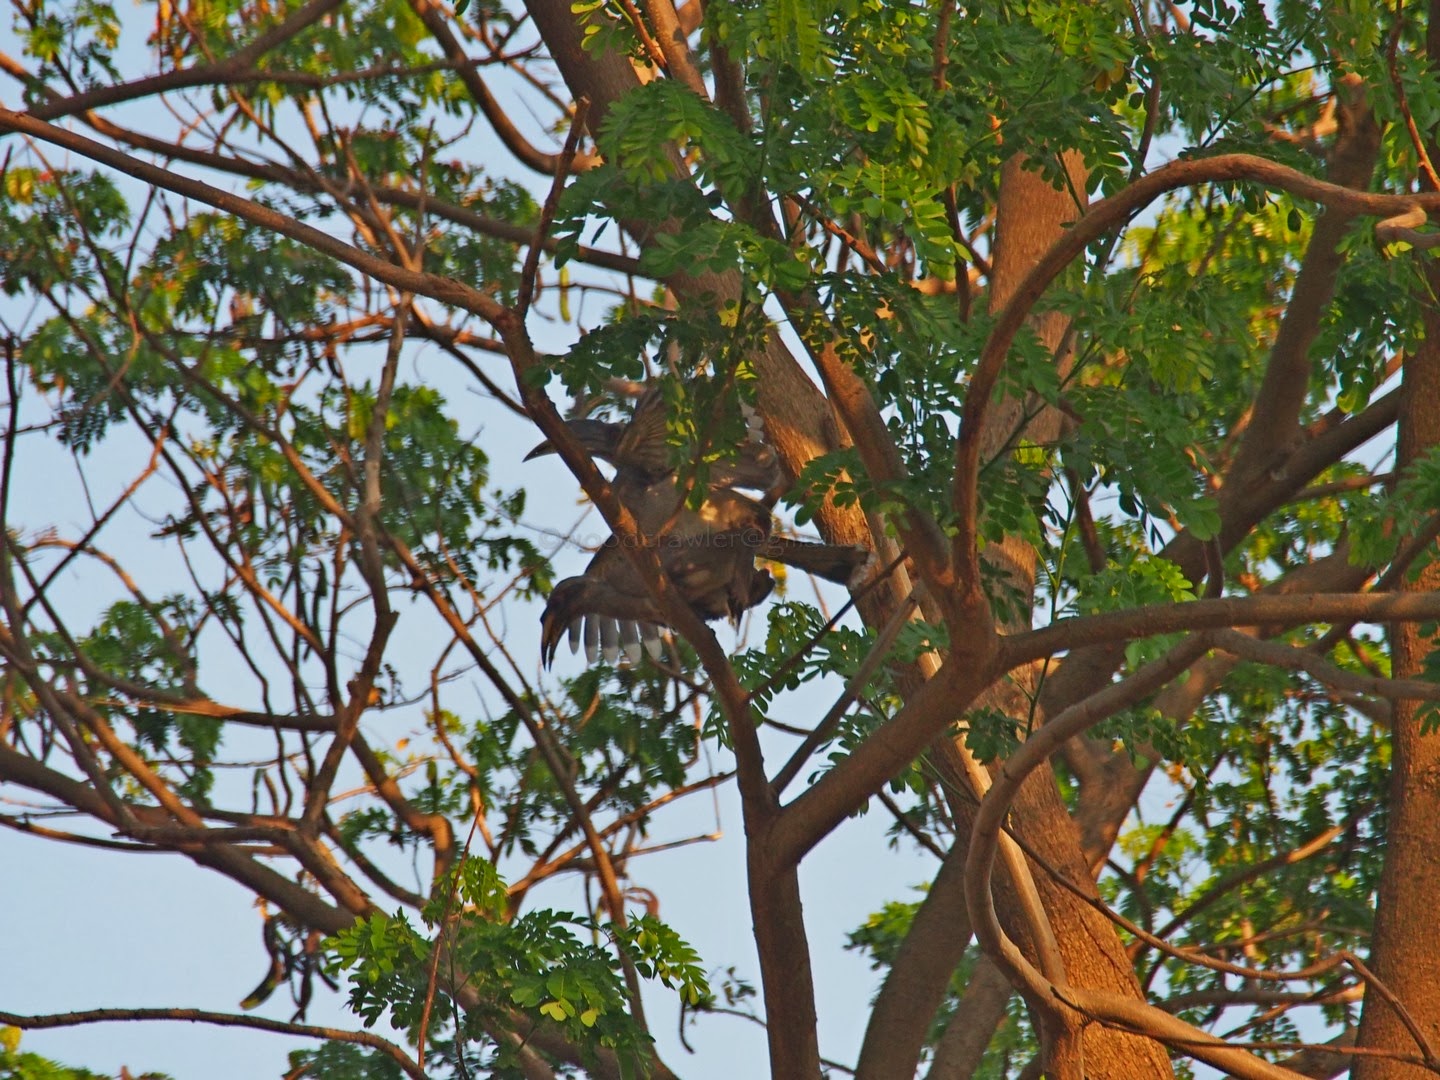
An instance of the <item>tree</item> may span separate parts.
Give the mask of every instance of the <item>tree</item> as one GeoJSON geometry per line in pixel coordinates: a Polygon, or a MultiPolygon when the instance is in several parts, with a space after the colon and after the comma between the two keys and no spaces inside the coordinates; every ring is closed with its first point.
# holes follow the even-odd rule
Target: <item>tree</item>
{"type": "MultiPolygon", "coordinates": [[[[62,829],[25,809],[0,820],[43,839],[177,852],[260,896],[272,969],[254,1001],[288,983],[302,1010],[317,980],[343,978],[360,1020],[390,1019],[410,1040],[339,1030],[302,1062],[312,1075],[673,1075],[649,1035],[641,984],[669,987],[699,1017],[721,1005],[702,959],[626,885],[652,819],[675,797],[734,781],[744,813],[749,894],[773,1076],[822,1073],[798,866],[848,817],[870,808],[938,860],[922,899],[903,894],[852,936],[882,972],[857,1075],[1164,1077],[1203,1063],[1239,1077],[1413,1077],[1433,1072],[1440,1040],[1440,968],[1426,942],[1438,896],[1435,541],[1440,532],[1440,311],[1427,215],[1440,208],[1436,5],[950,3],[494,2],[159,3],[147,27],[98,0],[18,4],[0,219],[9,423],[0,484],[4,681],[0,783],[27,801],[80,818],[62,829]],[[666,582],[657,552],[563,422],[557,400],[621,420],[638,380],[665,386],[678,483],[701,498],[754,404],[785,470],[793,519],[876,554],[846,622],[792,596],[768,609],[763,643],[731,655],[666,582]],[[537,673],[509,611],[552,584],[547,551],[524,526],[524,479],[497,473],[469,404],[408,373],[417,352],[451,357],[467,381],[554,444],[677,634],[665,661],[537,673]],[[59,449],[79,464],[89,515],[78,528],[12,498],[21,477],[59,449]],[[534,902],[548,880],[575,871],[596,887],[590,910],[560,913],[534,902]],[[390,750],[381,721],[422,716],[425,736],[390,750]],[[797,718],[790,690],[828,686],[831,704],[797,718]],[[1167,819],[1135,811],[1157,786],[1173,795],[1167,819]],[[706,771],[701,742],[725,749],[734,770],[706,771]],[[481,706],[455,682],[463,671],[485,682],[481,706]],[[161,592],[140,569],[172,568],[161,592]]],[[[3,1013],[20,1028],[94,1020],[3,1013]]]]}

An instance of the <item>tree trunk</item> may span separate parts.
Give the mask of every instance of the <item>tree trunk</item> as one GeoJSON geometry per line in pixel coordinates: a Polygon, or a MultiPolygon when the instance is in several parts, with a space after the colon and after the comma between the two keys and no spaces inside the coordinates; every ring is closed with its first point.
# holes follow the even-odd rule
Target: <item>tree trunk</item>
{"type": "MultiPolygon", "coordinates": [[[[1128,956],[1109,921],[1052,877],[1057,872],[1087,894],[1094,895],[1094,886],[1080,848],[1080,837],[1049,770],[1032,773],[1015,802],[1013,819],[1024,823],[1018,835],[1047,864],[1044,868],[1031,859],[1032,874],[1053,927],[1070,983],[1142,997],[1128,956]]],[[[1007,304],[1025,276],[1086,205],[1087,176],[1078,155],[1069,154],[1064,161],[1068,184],[1058,190],[1017,157],[1005,163],[997,208],[997,228],[990,301],[992,312],[1007,304]]],[[[1158,1079],[1172,1075],[1168,1055],[1159,1044],[1099,1025],[1089,1025],[1083,1035],[1083,1072],[1091,1080],[1129,1080],[1141,1076],[1158,1079]]],[[[1009,453],[1028,403],[1010,399],[991,411],[983,442],[986,457],[1009,453]]],[[[985,554],[1029,597],[1034,592],[1036,557],[1030,547],[1008,542],[985,554]]],[[[1068,318],[1059,312],[1038,314],[1033,323],[1037,336],[1052,353],[1062,381],[1069,371],[1068,318]]],[[[1025,439],[1045,444],[1059,436],[1060,416],[1047,408],[1023,427],[1025,439]]],[[[1005,927],[1019,942],[1018,927],[1005,927]]]]}
{"type": "MultiPolygon", "coordinates": [[[[876,1002],[857,1072],[864,1078],[912,1077],[928,1025],[970,938],[970,924],[964,909],[962,873],[977,794],[967,781],[956,747],[938,743],[931,757],[948,791],[958,830],[956,846],[922,907],[902,948],[876,1002]]],[[[1026,275],[1085,207],[1086,173],[1077,155],[1066,155],[1067,185],[1057,190],[1018,155],[1003,166],[988,307],[997,312],[1009,301],[1026,275]]],[[[1031,862],[1031,870],[1056,935],[1069,979],[1074,985],[1141,996],[1131,964],[1111,925],[1096,911],[1054,880],[1047,869],[1031,862]]],[[[1031,776],[1016,802],[1014,820],[1025,823],[1020,836],[1053,869],[1091,895],[1095,888],[1080,849],[1078,832],[1048,770],[1031,776]]],[[[1167,1053],[1157,1043],[1091,1024],[1083,1036],[1083,1065],[1086,1077],[1131,1080],[1136,1077],[1161,1078],[1172,1075],[1167,1053]]],[[[986,458],[1007,454],[1018,436],[1044,444],[1058,437],[1060,417],[1048,408],[1025,420],[1029,403],[1009,397],[990,408],[981,442],[986,458]]],[[[1005,577],[1013,595],[1031,597],[1035,585],[1036,555],[1027,543],[1013,539],[987,548],[983,557],[1005,577]]],[[[1069,369],[1068,319],[1061,313],[1041,313],[1031,322],[1037,337],[1052,351],[1062,379],[1069,369]]],[[[1017,685],[997,685],[980,703],[1022,719],[1030,701],[1017,685]]],[[[1024,947],[1028,935],[1016,913],[1019,905],[1003,902],[1008,886],[997,872],[1001,901],[997,906],[1008,934],[1024,947]]],[[[1018,613],[1008,630],[1029,628],[1025,613],[1018,613]]],[[[956,1018],[966,1025],[975,1018],[956,1018]]]]}
{"type": "MultiPolygon", "coordinates": [[[[1425,732],[1421,701],[1398,700],[1393,713],[1393,755],[1384,867],[1380,882],[1370,964],[1377,977],[1399,999],[1432,1049],[1440,1049],[1440,952],[1434,944],[1434,918],[1440,907],[1440,732],[1425,732]]],[[[1402,471],[1420,456],[1440,445],[1440,309],[1434,298],[1440,287],[1440,269],[1432,265],[1427,274],[1429,293],[1424,314],[1425,340],[1406,357],[1397,464],[1402,471]]],[[[1367,988],[1359,1039],[1359,1046],[1424,1056],[1394,1007],[1372,988],[1367,988]]],[[[1414,624],[1402,624],[1391,630],[1393,674],[1396,678],[1423,678],[1426,660],[1438,643],[1414,624]]],[[[1418,1066],[1371,1057],[1359,1057],[1354,1068],[1357,1080],[1416,1080],[1435,1073],[1418,1066]]],[[[1440,562],[1432,562],[1400,586],[1407,592],[1432,592],[1440,588],[1440,562]]]]}
{"type": "MultiPolygon", "coordinates": [[[[1392,717],[1393,752],[1384,865],[1379,886],[1370,963],[1372,971],[1406,1011],[1429,1048],[1420,1046],[1395,1007],[1373,986],[1367,987],[1357,1046],[1427,1057],[1440,1045],[1440,952],[1434,948],[1434,918],[1440,906],[1440,732],[1426,732],[1421,701],[1397,700],[1392,717]]],[[[1424,339],[1405,356],[1397,445],[1397,472],[1402,476],[1417,459],[1440,444],[1440,268],[1430,259],[1421,296],[1424,339]]],[[[1423,677],[1426,660],[1438,643],[1417,624],[1406,623],[1391,628],[1392,673],[1395,678],[1423,677]]],[[[1359,1080],[1404,1080],[1435,1075],[1431,1070],[1383,1058],[1357,1057],[1353,1075],[1359,1080]]],[[[1430,592],[1440,588],[1440,564],[1420,556],[1418,574],[1406,575],[1399,588],[1409,592],[1430,592]]],[[[1440,54],[1440,0],[1429,3],[1426,46],[1433,74],[1440,54]]],[[[1440,148],[1433,137],[1427,141],[1432,162],[1440,148]]]]}

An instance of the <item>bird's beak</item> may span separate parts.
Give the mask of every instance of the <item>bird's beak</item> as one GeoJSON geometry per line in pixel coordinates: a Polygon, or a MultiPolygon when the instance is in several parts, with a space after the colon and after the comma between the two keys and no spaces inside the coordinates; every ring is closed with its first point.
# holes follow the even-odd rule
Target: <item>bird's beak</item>
{"type": "Polygon", "coordinates": [[[525,456],[523,460],[528,461],[544,456],[556,453],[555,447],[548,439],[540,443],[528,452],[525,456]]]}

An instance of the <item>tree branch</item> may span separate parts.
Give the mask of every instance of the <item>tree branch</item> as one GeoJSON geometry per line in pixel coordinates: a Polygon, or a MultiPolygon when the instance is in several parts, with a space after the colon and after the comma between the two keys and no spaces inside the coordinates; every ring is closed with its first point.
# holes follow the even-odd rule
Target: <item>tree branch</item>
{"type": "Polygon", "coordinates": [[[28,1015],[0,1011],[0,1022],[25,1030],[34,1030],[76,1026],[108,1022],[165,1020],[249,1028],[283,1034],[351,1043],[379,1050],[394,1061],[407,1075],[417,1080],[427,1080],[427,1074],[400,1047],[372,1033],[278,1021],[261,1017],[183,1008],[107,1008],[54,1014],[28,1015]]]}
{"type": "Polygon", "coordinates": [[[182,70],[168,72],[130,82],[104,85],[35,107],[25,114],[37,120],[50,120],[177,89],[201,86],[264,81],[267,75],[252,69],[260,57],[282,44],[340,7],[344,0],[311,0],[282,23],[264,32],[222,61],[182,70]]]}
{"type": "Polygon", "coordinates": [[[1046,627],[1002,639],[1002,661],[1007,669],[1067,650],[1175,632],[1223,629],[1247,626],[1295,626],[1316,623],[1347,622],[1397,623],[1423,621],[1440,617],[1440,594],[1332,594],[1318,593],[1298,596],[1267,595],[1195,601],[1177,604],[1138,607],[1131,610],[1058,620],[1046,627]]]}

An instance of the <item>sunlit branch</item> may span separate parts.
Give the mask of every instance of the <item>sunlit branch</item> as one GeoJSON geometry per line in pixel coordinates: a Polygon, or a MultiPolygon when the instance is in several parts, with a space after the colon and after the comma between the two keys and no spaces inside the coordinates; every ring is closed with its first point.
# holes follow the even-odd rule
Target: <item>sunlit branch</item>
{"type": "MultiPolygon", "coordinates": [[[[49,120],[177,89],[244,81],[253,82],[267,81],[268,77],[252,68],[260,57],[278,47],[341,6],[342,0],[311,0],[282,23],[260,34],[253,40],[220,62],[151,76],[128,83],[117,83],[98,87],[33,108],[28,114],[39,120],[49,120]]],[[[17,66],[11,60],[5,67],[13,75],[17,66]]]]}
{"type": "Polygon", "coordinates": [[[1126,1027],[1169,1044],[1183,1038],[1193,1056],[1244,1078],[1268,1080],[1295,1075],[1272,1066],[1135,999],[1108,992],[1087,990],[1054,981],[1035,969],[1000,927],[995,911],[991,885],[991,869],[999,834],[1024,777],[1047,760],[1062,742],[1124,707],[1138,702],[1184,671],[1208,646],[1202,637],[1190,639],[1132,675],[1063,712],[1033,734],[998,770],[994,785],[982,800],[974,822],[966,865],[966,898],[975,934],[988,955],[995,959],[1038,1000],[1056,1002],[1091,1017],[1126,1027]]]}
{"type": "MultiPolygon", "coordinates": [[[[634,18],[637,31],[653,56],[658,53],[656,66],[666,71],[669,77],[681,82],[703,101],[709,103],[710,97],[704,80],[686,41],[687,32],[683,27],[673,0],[640,0],[644,11],[655,31],[655,37],[651,37],[642,19],[634,18]]],[[[633,0],[626,0],[628,6],[633,10],[633,0]]]]}
{"type": "Polygon", "coordinates": [[[1287,627],[1316,623],[1363,622],[1386,623],[1411,622],[1440,618],[1440,595],[1383,593],[1349,594],[1316,593],[1296,595],[1259,595],[1137,607],[1126,611],[1060,619],[1046,627],[1003,638],[1002,651],[1007,669],[1067,650],[1176,632],[1263,626],[1287,627]]]}
{"type": "Polygon", "coordinates": [[[427,1080],[427,1074],[399,1047],[372,1033],[286,1022],[250,1015],[231,1014],[184,1008],[111,1008],[52,1014],[27,1015],[0,1011],[0,1022],[25,1030],[36,1030],[78,1026],[105,1022],[166,1020],[249,1028],[292,1035],[357,1044],[381,1051],[415,1080],[427,1080]]]}
{"type": "Polygon", "coordinates": [[[17,832],[48,840],[107,850],[131,853],[159,853],[165,849],[142,843],[133,843],[59,830],[38,824],[30,820],[24,815],[5,815],[0,815],[0,824],[17,832]]]}
{"type": "Polygon", "coordinates": [[[153,165],[79,135],[0,106],[0,131],[16,131],[49,142],[153,185],[230,213],[259,227],[287,236],[386,284],[456,306],[496,324],[503,320],[505,309],[488,295],[457,281],[434,274],[410,271],[373,255],[269,207],[153,165]]]}
{"type": "Polygon", "coordinates": [[[484,81],[451,30],[448,19],[439,7],[428,0],[409,0],[410,6],[456,69],[461,80],[500,141],[522,164],[542,174],[553,175],[562,160],[566,171],[581,172],[593,168],[600,163],[597,155],[572,152],[569,156],[546,153],[533,146],[521,133],[484,81]]]}
{"type": "Polygon", "coordinates": [[[1390,699],[1440,700],[1440,684],[1418,679],[1397,679],[1359,675],[1345,670],[1326,660],[1309,647],[1297,647],[1266,641],[1235,631],[1217,631],[1212,639],[1216,647],[1243,659],[1296,671],[1304,671],[1322,684],[1340,689],[1390,699]]]}
{"type": "MultiPolygon", "coordinates": [[[[313,832],[317,827],[340,764],[356,733],[361,716],[372,705],[371,699],[384,659],[385,649],[399,616],[390,605],[380,538],[381,489],[380,476],[389,412],[405,334],[406,317],[412,297],[402,292],[379,384],[366,426],[360,497],[354,514],[355,534],[360,550],[361,573],[367,585],[374,610],[374,626],[359,670],[347,687],[350,699],[339,715],[336,733],[320,766],[307,787],[303,820],[306,831],[313,832]]],[[[439,849],[442,839],[448,840],[448,822],[445,834],[433,833],[439,849]]]]}
{"type": "Polygon", "coordinates": [[[1207,908],[1244,884],[1280,867],[1294,865],[1328,849],[1333,841],[1354,827],[1351,820],[1327,828],[1292,850],[1281,853],[1235,871],[1208,886],[1168,923],[1156,932],[1156,937],[1167,939],[1207,908]]]}

